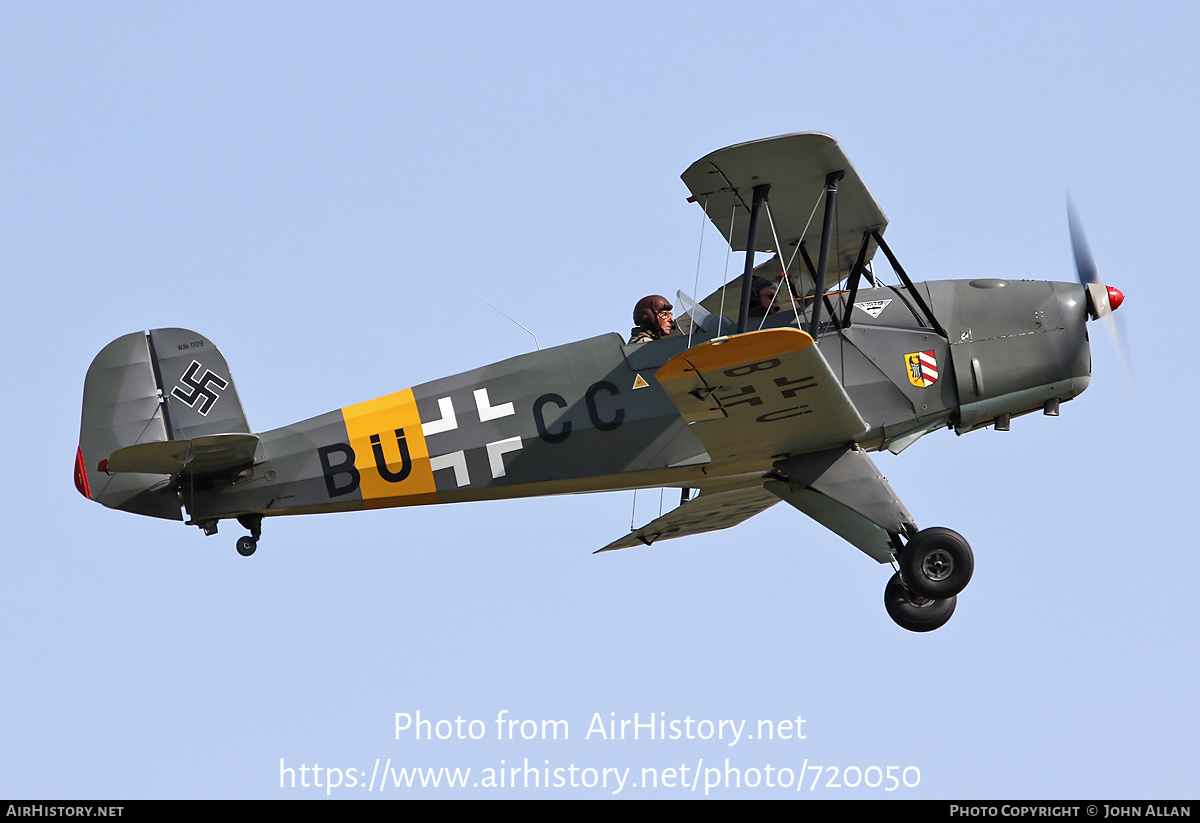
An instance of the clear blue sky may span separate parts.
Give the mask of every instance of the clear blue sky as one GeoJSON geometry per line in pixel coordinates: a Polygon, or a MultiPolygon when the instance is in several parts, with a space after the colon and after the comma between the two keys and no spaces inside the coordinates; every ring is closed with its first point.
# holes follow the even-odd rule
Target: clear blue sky
{"type": "MultiPolygon", "coordinates": [[[[5,4],[0,11],[0,258],[6,287],[3,511],[5,595],[0,600],[0,797],[325,797],[326,788],[280,788],[281,765],[323,786],[341,769],[340,797],[608,797],[609,788],[364,790],[374,766],[490,769],[528,764],[583,782],[591,769],[630,769],[624,797],[704,796],[704,788],[643,788],[640,769],[740,768],[744,786],[712,791],[715,797],[1195,798],[1197,631],[1192,313],[1198,15],[1191,4],[972,4],[452,3],[5,4]],[[473,296],[477,292],[533,328],[544,347],[627,327],[635,299],[693,284],[701,219],[677,176],[696,158],[728,144],[805,129],[834,134],[890,218],[889,241],[915,279],[1072,277],[1064,201],[1071,191],[1105,279],[1122,289],[1137,387],[1131,392],[1108,340],[1095,330],[1093,386],[1056,418],[1021,417],[1009,433],[935,434],[879,464],[920,524],[954,527],[973,542],[977,571],[949,625],[927,636],[900,631],[882,610],[887,571],[783,505],[733,530],[595,557],[591,552],[629,530],[628,492],[269,521],[255,557],[238,557],[232,527],[209,539],[193,528],[115,513],[80,499],[71,482],[84,371],[101,346],[130,330],[193,327],[223,348],[252,426],[264,430],[529,350],[530,338],[473,296]],[[633,718],[667,720],[802,721],[803,740],[604,740],[587,733],[593,718],[633,718]],[[919,769],[919,785],[894,790],[809,786],[814,767],[919,769]],[[394,729],[397,712],[484,723],[484,740],[418,740],[394,729]],[[499,712],[514,720],[567,720],[570,740],[495,740],[499,712]],[[766,787],[767,772],[808,765],[803,792],[766,787]]],[[[712,230],[706,236],[702,291],[719,282],[725,257],[712,230]]],[[[638,496],[638,524],[657,514],[657,494],[638,496]]]]}

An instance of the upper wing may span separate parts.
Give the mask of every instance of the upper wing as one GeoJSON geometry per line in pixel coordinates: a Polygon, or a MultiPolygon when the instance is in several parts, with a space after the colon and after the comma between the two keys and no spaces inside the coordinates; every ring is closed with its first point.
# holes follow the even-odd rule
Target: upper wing
{"type": "Polygon", "coordinates": [[[815,255],[821,235],[821,219],[810,219],[823,191],[828,173],[839,171],[846,173],[838,185],[839,240],[836,253],[846,271],[854,262],[864,230],[884,231],[888,220],[835,140],[823,133],[810,132],[779,136],[738,144],[715,151],[692,164],[681,177],[698,203],[704,206],[709,218],[736,251],[745,251],[750,203],[754,186],[769,184],[768,200],[773,224],[781,245],[777,250],[769,224],[761,223],[756,242],[757,251],[783,251],[787,257],[802,239],[815,255]]]}
{"type": "Polygon", "coordinates": [[[779,502],[780,498],[763,487],[761,478],[755,478],[749,486],[720,488],[713,490],[702,490],[700,495],[620,539],[609,544],[596,553],[644,545],[650,545],[659,539],[669,539],[732,527],[779,502]]]}
{"type": "MultiPolygon", "coordinates": [[[[795,248],[803,241],[814,264],[818,256],[822,226],[820,206],[828,173],[841,171],[845,173],[838,185],[836,234],[831,241],[827,285],[839,282],[849,275],[866,231],[884,232],[888,220],[835,140],[823,133],[811,132],[785,135],[734,145],[714,152],[690,165],[681,178],[707,215],[735,251],[745,251],[753,188],[768,183],[767,212],[760,220],[756,243],[757,251],[775,251],[789,267],[794,289],[802,297],[814,286],[795,248]]],[[[782,271],[780,259],[772,259],[758,269],[758,274],[774,281],[782,271]]],[[[726,292],[726,305],[737,309],[737,295],[726,292]]],[[[877,244],[869,242],[865,262],[872,258],[877,244]]],[[[717,308],[706,298],[702,303],[713,312],[717,308]]]]}
{"type": "Polygon", "coordinates": [[[675,355],[658,370],[656,378],[713,460],[761,460],[848,444],[869,428],[808,333],[790,328],[756,331],[710,341],[675,355]]]}

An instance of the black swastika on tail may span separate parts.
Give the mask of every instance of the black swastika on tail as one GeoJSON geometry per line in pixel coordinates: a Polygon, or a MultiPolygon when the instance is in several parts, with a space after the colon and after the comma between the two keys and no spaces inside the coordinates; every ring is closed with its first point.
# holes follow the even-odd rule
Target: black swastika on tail
{"type": "Polygon", "coordinates": [[[203,368],[199,362],[193,360],[185,373],[180,379],[179,384],[172,389],[172,395],[191,407],[195,408],[202,416],[206,416],[220,396],[220,392],[228,387],[228,382],[207,369],[197,378],[199,371],[203,368]]]}

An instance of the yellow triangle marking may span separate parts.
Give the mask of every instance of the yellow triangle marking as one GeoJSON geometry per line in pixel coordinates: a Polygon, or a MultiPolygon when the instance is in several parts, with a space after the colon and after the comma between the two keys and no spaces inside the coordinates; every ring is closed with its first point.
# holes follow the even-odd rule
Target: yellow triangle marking
{"type": "Polygon", "coordinates": [[[636,374],[633,386],[634,390],[648,386],[648,383],[642,378],[640,374],[636,374]]]}

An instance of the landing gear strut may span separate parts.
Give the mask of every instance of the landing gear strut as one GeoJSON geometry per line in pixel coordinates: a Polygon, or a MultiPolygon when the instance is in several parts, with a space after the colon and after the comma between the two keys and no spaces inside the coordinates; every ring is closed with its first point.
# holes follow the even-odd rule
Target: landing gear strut
{"type": "Polygon", "coordinates": [[[261,514],[238,516],[238,523],[251,531],[250,535],[241,537],[237,540],[236,547],[239,554],[244,557],[249,557],[256,551],[258,539],[261,535],[261,524],[263,519],[261,514]]]}

